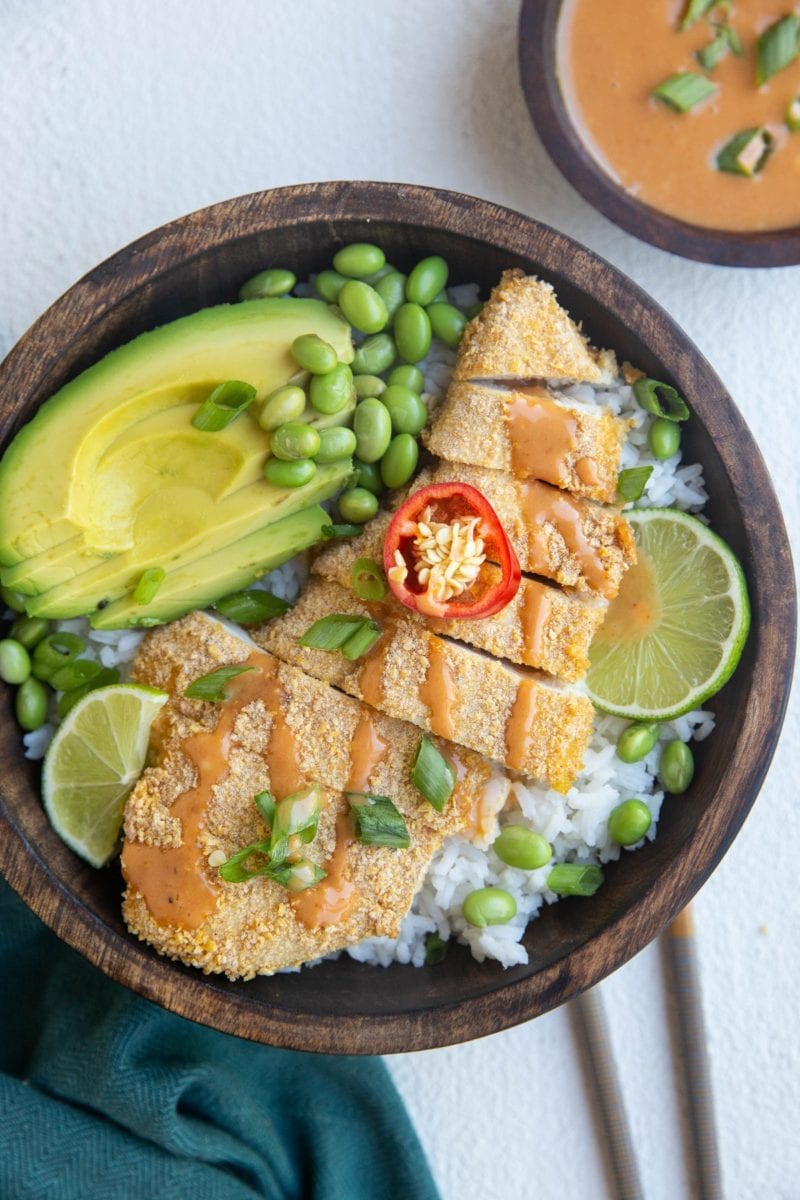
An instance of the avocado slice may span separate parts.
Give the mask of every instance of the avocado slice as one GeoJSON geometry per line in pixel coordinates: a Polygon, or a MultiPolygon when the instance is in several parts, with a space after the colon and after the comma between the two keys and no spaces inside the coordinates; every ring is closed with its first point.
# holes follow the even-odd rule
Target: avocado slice
{"type": "MultiPolygon", "coordinates": [[[[234,544],[249,535],[332,496],[343,487],[352,473],[352,461],[347,459],[318,466],[314,479],[298,488],[278,488],[262,478],[216,504],[199,488],[187,495],[185,505],[191,519],[186,529],[177,529],[176,504],[159,513],[164,493],[155,493],[145,510],[144,516],[152,528],[170,524],[171,545],[168,551],[165,536],[161,543],[147,532],[137,536],[133,550],[107,559],[27,601],[27,615],[63,619],[92,612],[102,603],[116,601],[134,588],[143,571],[149,567],[160,566],[170,573],[234,544]]],[[[80,557],[76,556],[72,565],[79,567],[80,557]]]]}
{"type": "Polygon", "coordinates": [[[147,606],[137,605],[130,593],[94,614],[90,623],[97,629],[116,629],[130,626],[158,624],[173,620],[194,609],[208,607],[223,596],[247,586],[266,573],[322,539],[322,527],[331,520],[330,515],[317,504],[256,531],[233,544],[168,573],[153,600],[147,606]]]}
{"type": "MultiPolygon", "coordinates": [[[[341,361],[352,361],[350,327],[322,301],[283,298],[209,307],[146,333],[104,357],[50,398],[11,443],[0,463],[0,564],[8,568],[29,558],[39,560],[26,586],[43,590],[65,581],[66,565],[75,559],[73,574],[86,572],[112,556],[131,551],[142,538],[147,543],[149,562],[165,559],[186,539],[207,531],[206,521],[219,504],[235,498],[259,480],[268,449],[268,438],[249,409],[226,429],[212,434],[194,430],[190,418],[215,385],[230,379],[244,380],[256,388],[258,402],[298,371],[289,349],[299,334],[314,332],[334,346],[341,361]],[[54,577],[47,573],[50,552],[61,571],[54,577]]],[[[338,413],[331,423],[342,424],[348,413],[338,413]]]]}

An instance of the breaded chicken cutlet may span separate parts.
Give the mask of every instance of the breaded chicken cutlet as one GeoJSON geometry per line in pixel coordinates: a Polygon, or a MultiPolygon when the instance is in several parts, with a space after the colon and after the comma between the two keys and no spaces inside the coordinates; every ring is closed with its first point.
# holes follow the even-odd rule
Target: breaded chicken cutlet
{"type": "Polygon", "coordinates": [[[127,885],[122,910],[129,929],[164,954],[209,972],[223,972],[231,978],[250,978],[309,961],[371,936],[396,936],[432,857],[446,835],[469,828],[490,794],[493,807],[502,807],[510,784],[477,754],[437,741],[458,765],[460,779],[443,813],[432,807],[413,786],[410,776],[420,740],[419,729],[387,717],[262,652],[212,618],[196,613],[147,635],[133,665],[135,681],[170,691],[171,697],[160,714],[152,740],[155,761],[145,769],[126,805],[122,862],[127,885]],[[234,884],[221,879],[216,867],[239,849],[265,838],[267,830],[252,797],[263,790],[285,791],[296,780],[321,785],[324,803],[316,838],[303,849],[309,859],[329,871],[327,879],[294,897],[280,884],[262,876],[234,884]],[[354,841],[345,791],[368,791],[390,797],[404,819],[412,841],[407,851],[354,841]],[[232,697],[222,704],[185,699],[184,689],[200,676],[232,663],[254,668],[231,682],[232,697]]]}

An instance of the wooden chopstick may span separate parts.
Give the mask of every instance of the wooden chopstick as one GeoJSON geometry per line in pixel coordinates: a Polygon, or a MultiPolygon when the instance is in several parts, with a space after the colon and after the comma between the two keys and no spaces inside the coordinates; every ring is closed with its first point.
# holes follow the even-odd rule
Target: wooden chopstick
{"type": "Polygon", "coordinates": [[[672,978],[680,1053],[688,1106],[690,1139],[698,1200],[722,1200],[722,1186],[706,1039],[703,1018],[699,974],[694,937],[694,922],[691,910],[688,905],[669,926],[665,941],[667,958],[672,978]]]}
{"type": "Polygon", "coordinates": [[[643,1200],[643,1193],[611,1047],[610,1035],[598,989],[594,987],[576,997],[570,1006],[577,1030],[590,1092],[597,1097],[603,1136],[601,1140],[606,1150],[611,1175],[615,1184],[618,1200],[643,1200]]]}

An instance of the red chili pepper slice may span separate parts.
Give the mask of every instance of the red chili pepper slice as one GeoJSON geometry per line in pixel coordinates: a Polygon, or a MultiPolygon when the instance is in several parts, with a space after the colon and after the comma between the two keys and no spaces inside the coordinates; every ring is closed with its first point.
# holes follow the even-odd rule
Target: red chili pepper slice
{"type": "Polygon", "coordinates": [[[521,575],[517,556],[494,509],[476,488],[460,481],[425,486],[412,494],[396,513],[389,526],[384,544],[384,570],[393,593],[403,604],[428,616],[443,618],[479,618],[491,616],[504,608],[518,591],[521,575]],[[491,563],[499,565],[500,575],[491,567],[491,563]]]}

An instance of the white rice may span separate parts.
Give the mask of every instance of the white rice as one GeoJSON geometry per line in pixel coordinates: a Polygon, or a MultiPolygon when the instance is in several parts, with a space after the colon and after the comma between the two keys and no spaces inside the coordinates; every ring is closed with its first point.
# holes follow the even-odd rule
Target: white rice
{"type": "MultiPolygon", "coordinates": [[[[645,800],[653,816],[649,831],[632,850],[655,838],[664,795],[658,786],[657,773],[661,743],[673,739],[701,741],[714,730],[713,713],[699,709],[661,727],[658,743],[643,762],[625,765],[615,754],[616,740],[628,722],[598,713],[583,770],[566,796],[519,781],[511,787],[516,806],[499,812],[504,793],[488,785],[478,832],[449,838],[434,858],[397,939],[370,938],[348,949],[349,956],[361,962],[383,966],[396,962],[424,965],[427,937],[432,934],[467,944],[476,960],[494,959],[506,967],[527,963],[528,953],[521,941],[527,925],[543,906],[560,898],[547,888],[547,878],[555,862],[607,863],[620,857],[621,848],[608,837],[608,819],[615,806],[632,795],[645,800]],[[509,824],[520,824],[541,834],[553,847],[553,863],[532,872],[506,866],[490,848],[500,829],[509,824]],[[502,887],[515,898],[518,913],[509,924],[479,929],[468,924],[461,913],[464,899],[474,889],[488,886],[502,887]]],[[[680,452],[663,463],[649,454],[648,431],[654,418],[638,407],[631,387],[621,382],[599,388],[579,383],[563,390],[564,398],[587,405],[603,405],[633,423],[621,460],[622,468],[649,465],[653,470],[638,506],[675,507],[698,514],[708,498],[700,464],[683,464],[680,452]]],[[[87,643],[86,655],[109,667],[118,666],[124,679],[143,635],[140,631],[92,631],[84,618],[56,623],[58,628],[78,633],[87,643]]],[[[445,392],[455,360],[455,352],[437,342],[422,365],[425,376],[425,402],[432,411],[445,392]]],[[[309,573],[305,555],[276,569],[258,584],[293,602],[300,594],[309,573]]],[[[49,723],[23,737],[26,758],[42,758],[55,729],[55,701],[49,723]]],[[[466,310],[479,298],[477,284],[449,288],[449,301],[466,310]]],[[[296,289],[298,294],[311,294],[313,281],[296,289]]]]}

